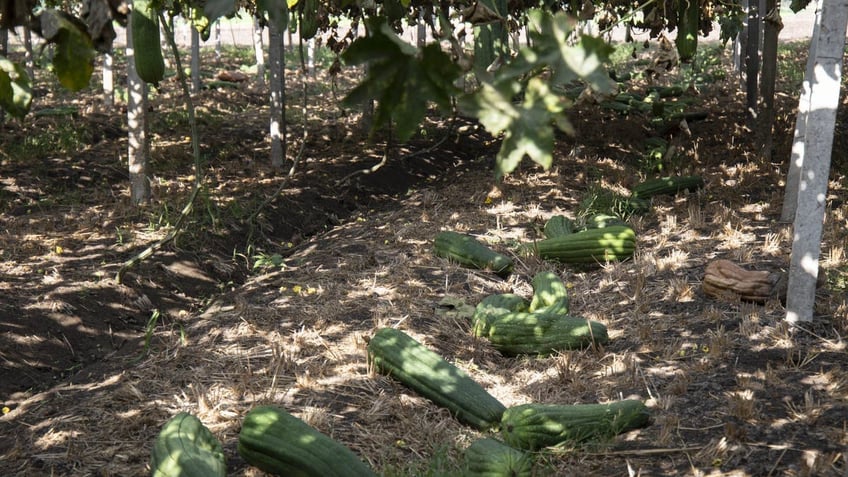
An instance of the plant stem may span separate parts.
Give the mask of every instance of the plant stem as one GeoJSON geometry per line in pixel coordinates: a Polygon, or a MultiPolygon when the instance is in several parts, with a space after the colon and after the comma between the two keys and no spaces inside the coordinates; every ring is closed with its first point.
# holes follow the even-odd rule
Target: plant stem
{"type": "Polygon", "coordinates": [[[167,40],[174,56],[178,79],[182,89],[185,106],[188,112],[195,179],[193,190],[179,217],[171,230],[167,235],[124,263],[116,274],[115,280],[117,284],[121,283],[125,274],[128,270],[151,256],[165,245],[176,238],[181,231],[186,218],[191,214],[196,199],[202,186],[201,171],[201,162],[199,144],[199,137],[194,106],[187,80],[182,67],[179,51],[174,38],[173,17],[167,22],[161,11],[160,16],[167,40]]]}

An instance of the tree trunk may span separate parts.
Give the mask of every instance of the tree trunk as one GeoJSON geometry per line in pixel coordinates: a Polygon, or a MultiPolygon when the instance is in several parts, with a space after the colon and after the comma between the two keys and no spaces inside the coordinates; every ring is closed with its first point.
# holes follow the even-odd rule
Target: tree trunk
{"type": "Polygon", "coordinates": [[[132,39],[131,22],[127,22],[126,48],[128,92],[127,116],[128,124],[128,155],[131,201],[135,205],[149,203],[151,196],[151,189],[149,177],[150,162],[149,158],[150,148],[148,142],[146,113],[147,113],[147,84],[139,78],[135,66],[132,39]]]}
{"type": "Polygon", "coordinates": [[[221,27],[220,20],[217,20],[213,26],[215,47],[215,54],[216,62],[220,62],[221,58],[222,48],[221,27]]]}
{"type": "Polygon", "coordinates": [[[23,27],[23,39],[25,54],[25,69],[32,82],[34,79],[34,59],[32,39],[32,34],[29,26],[25,24],[23,27]]]}
{"type": "MultiPolygon", "coordinates": [[[[372,128],[375,105],[373,100],[369,99],[363,105],[362,115],[358,125],[363,134],[369,134],[372,128]]],[[[365,35],[368,35],[367,27],[364,26],[366,22],[362,21],[357,26],[357,31],[360,27],[365,29],[365,35]]],[[[369,67],[366,63],[363,69],[363,75],[367,77],[369,67]]],[[[356,31],[358,37],[360,36],[360,32],[356,31]]]]}
{"type": "Polygon", "coordinates": [[[190,34],[190,45],[191,43],[190,51],[191,89],[192,93],[198,93],[201,89],[200,66],[200,39],[198,30],[191,24],[189,24],[190,34]]]}
{"type": "MultiPolygon", "coordinates": [[[[0,28],[0,54],[4,57],[8,57],[9,32],[7,28],[0,28]]],[[[5,110],[2,108],[0,108],[0,124],[5,123],[5,110]]]]}
{"type": "Polygon", "coordinates": [[[773,142],[773,125],[775,118],[775,86],[777,70],[777,54],[779,33],[783,26],[779,10],[780,6],[778,0],[768,0],[766,7],[766,12],[764,24],[761,83],[760,87],[763,104],[763,110],[758,124],[760,128],[759,134],[761,147],[761,157],[770,160],[772,156],[773,142]]]}
{"type": "Polygon", "coordinates": [[[315,40],[316,39],[312,38],[307,41],[307,71],[310,76],[315,76],[315,40]]]}
{"type": "Polygon", "coordinates": [[[756,119],[758,111],[758,97],[759,59],[760,29],[760,19],[759,4],[757,0],[751,0],[749,4],[748,15],[748,33],[745,63],[746,65],[746,105],[750,118],[756,119]]]}
{"type": "MultiPolygon", "coordinates": [[[[738,76],[740,89],[744,89],[746,84],[745,63],[746,65],[748,38],[748,17],[746,12],[742,19],[742,29],[737,35],[734,41],[733,56],[733,62],[734,70],[738,76]]],[[[748,12],[749,0],[742,0],[741,4],[743,11],[748,12]]]]}
{"type": "Polygon", "coordinates": [[[418,48],[422,48],[426,42],[426,24],[424,20],[423,11],[421,11],[418,18],[416,34],[416,44],[418,48]]]}
{"type": "MultiPolygon", "coordinates": [[[[811,41],[806,66],[805,75],[801,90],[789,166],[787,176],[781,220],[785,222],[790,222],[794,220],[796,212],[801,171],[806,153],[806,145],[807,125],[810,109],[810,98],[812,91],[811,81],[814,75],[816,48],[816,43],[811,41]]],[[[815,19],[811,38],[816,39],[819,35],[821,20],[822,0],[818,0],[816,4],[815,19]]]]}
{"type": "Polygon", "coordinates": [[[270,79],[269,83],[270,95],[270,103],[269,107],[270,113],[271,163],[273,167],[277,169],[282,168],[286,156],[285,119],[285,91],[284,68],[284,36],[271,21],[269,25],[269,65],[270,79]]]}
{"type": "Polygon", "coordinates": [[[104,106],[111,107],[114,105],[114,85],[113,56],[111,48],[103,57],[102,76],[104,98],[103,96],[104,106]]]}
{"type": "Polygon", "coordinates": [[[787,322],[812,321],[814,312],[822,235],[833,142],[842,75],[842,63],[848,26],[848,3],[844,0],[824,0],[820,17],[821,25],[816,36],[811,40],[815,45],[815,65],[812,78],[808,78],[812,87],[806,133],[804,138],[806,153],[798,185],[798,197],[788,278],[786,317],[787,322]]]}
{"type": "Polygon", "coordinates": [[[263,32],[264,28],[258,19],[254,17],[253,22],[253,43],[255,54],[257,70],[257,83],[260,88],[264,88],[265,84],[265,59],[263,43],[263,32]]]}

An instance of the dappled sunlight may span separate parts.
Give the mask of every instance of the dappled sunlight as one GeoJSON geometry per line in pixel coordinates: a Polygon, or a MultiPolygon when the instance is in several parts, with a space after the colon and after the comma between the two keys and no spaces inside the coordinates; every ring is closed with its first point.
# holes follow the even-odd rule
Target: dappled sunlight
{"type": "MultiPolygon", "coordinates": [[[[839,452],[846,444],[843,401],[848,398],[848,372],[844,371],[848,305],[840,294],[846,277],[844,228],[848,207],[840,203],[841,188],[827,197],[833,208],[826,222],[821,265],[829,272],[827,284],[819,290],[819,321],[804,329],[788,329],[778,297],[763,304],[724,301],[704,295],[701,282],[706,264],[716,258],[739,260],[751,269],[780,271],[791,246],[791,227],[778,222],[784,140],[792,137],[785,118],[779,124],[774,161],[759,161],[732,86],[716,80],[715,85],[697,85],[700,94],[683,97],[706,112],[707,120],[691,120],[690,136],[651,121],[650,113],[631,111],[630,115],[590,106],[574,111],[575,137],[558,137],[552,169],[525,163],[495,186],[490,168],[498,140],[457,118],[462,133],[455,136],[444,118],[433,116],[407,144],[379,130],[370,139],[357,128],[359,109],[339,106],[332,80],[321,73],[309,85],[308,136],[296,137],[303,123],[294,123],[290,155],[305,141],[297,172],[290,180],[265,164],[265,96],[249,89],[201,92],[209,126],[222,136],[205,136],[209,186],[181,238],[130,273],[123,289],[110,283],[118,264],[170,231],[193,177],[179,160],[187,155],[181,117],[162,117],[154,125],[163,147],[155,151],[157,202],[140,211],[128,207],[122,168],[114,159],[124,148],[89,150],[74,168],[65,160],[34,166],[87,170],[108,185],[97,197],[80,196],[76,183],[59,207],[41,200],[61,186],[22,178],[0,180],[13,202],[0,237],[0,289],[10,302],[0,311],[49,319],[51,333],[22,333],[23,327],[4,327],[2,358],[24,370],[43,373],[44,389],[24,388],[0,403],[11,408],[0,422],[16,424],[22,469],[94,469],[116,476],[148,474],[149,445],[159,427],[177,411],[194,412],[225,445],[231,474],[256,473],[237,457],[236,442],[246,412],[260,404],[276,404],[355,451],[385,475],[451,475],[468,445],[482,434],[455,417],[455,414],[368,363],[367,345],[383,325],[404,330],[455,368],[433,366],[441,392],[452,393],[460,370],[506,407],[529,403],[585,404],[632,398],[645,400],[654,422],[648,427],[586,448],[563,449],[544,454],[543,475],[632,475],[754,476],[772,472],[826,475],[830,469],[844,470],[839,452]],[[519,254],[520,246],[542,238],[543,226],[552,215],[584,219],[580,214],[584,197],[598,187],[627,196],[640,179],[681,172],[702,174],[707,185],[697,192],[653,197],[649,211],[624,217],[636,232],[636,253],[627,260],[571,265],[519,254]],[[609,329],[609,343],[544,356],[499,353],[490,341],[471,336],[471,320],[462,312],[497,293],[533,294],[531,279],[538,271],[553,271],[567,286],[570,314],[598,321],[609,329]],[[508,277],[471,269],[433,255],[433,238],[440,229],[469,233],[516,262],[508,277]],[[651,164],[642,156],[646,137],[669,137],[680,141],[675,157],[651,164]],[[110,329],[89,328],[86,319],[108,315],[110,329]],[[374,166],[385,153],[390,159],[372,175],[351,173],[374,166]],[[46,362],[62,350],[76,361],[46,362]],[[449,139],[440,148],[426,150],[443,134],[449,139]],[[252,224],[246,220],[269,200],[252,224]],[[35,350],[27,356],[16,355],[18,348],[35,350]],[[160,310],[159,321],[151,322],[152,310],[160,310]]],[[[679,81],[684,73],[670,72],[656,86],[679,81]]],[[[789,117],[794,106],[782,96],[781,117],[789,117]]],[[[647,88],[639,79],[621,87],[647,88]]],[[[299,88],[292,88],[292,104],[301,98],[299,88]]],[[[160,102],[175,98],[163,90],[160,102]]]]}

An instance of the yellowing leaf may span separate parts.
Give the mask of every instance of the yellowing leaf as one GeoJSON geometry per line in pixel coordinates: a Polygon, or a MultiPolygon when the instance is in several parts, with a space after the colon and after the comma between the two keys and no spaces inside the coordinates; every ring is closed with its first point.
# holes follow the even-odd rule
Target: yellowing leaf
{"type": "Polygon", "coordinates": [[[301,290],[302,292],[302,288],[300,285],[296,285],[292,287],[292,292],[296,294],[300,294],[301,290]]]}

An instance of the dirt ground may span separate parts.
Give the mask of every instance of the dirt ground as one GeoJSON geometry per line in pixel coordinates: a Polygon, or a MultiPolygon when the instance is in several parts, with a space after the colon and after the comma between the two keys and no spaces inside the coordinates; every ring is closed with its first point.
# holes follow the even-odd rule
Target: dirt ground
{"type": "Polygon", "coordinates": [[[381,161],[385,137],[368,142],[352,113],[339,111],[324,76],[313,81],[305,143],[300,112],[289,126],[291,158],[304,149],[291,179],[266,167],[265,98],[249,85],[204,90],[199,96],[205,186],[185,234],[115,283],[120,265],[168,232],[191,190],[192,172],[185,122],[167,107],[179,100],[173,84],[153,98],[155,202],[139,210],[128,205],[124,121],[120,108],[103,109],[95,96],[51,96],[46,87],[26,123],[7,122],[0,133],[4,151],[0,161],[0,372],[1,475],[147,475],[151,443],[162,424],[181,409],[197,414],[224,444],[230,475],[262,476],[235,452],[240,420],[255,404],[279,404],[351,448],[383,475],[457,475],[464,447],[482,434],[459,424],[447,412],[367,367],[365,343],[379,326],[400,327],[465,370],[507,406],[529,402],[586,403],[633,397],[647,401],[653,417],[651,426],[593,446],[557,449],[539,455],[537,475],[845,475],[848,469],[848,359],[842,337],[848,333],[844,256],[846,219],[844,134],[837,137],[823,249],[826,281],[820,289],[815,323],[794,330],[782,322],[784,311],[779,300],[758,304],[719,301],[703,295],[699,284],[707,261],[725,257],[754,270],[785,271],[791,243],[791,226],[778,221],[796,100],[791,94],[780,95],[774,157],[759,158],[739,95],[729,81],[718,81],[694,94],[693,108],[707,113],[707,119],[689,124],[691,134],[651,124],[648,117],[588,107],[571,114],[578,135],[560,139],[553,169],[545,172],[528,164],[494,188],[491,161],[498,144],[466,120],[447,130],[448,118],[431,117],[425,135],[392,150],[389,162],[374,173],[361,173],[381,161]],[[476,234],[504,253],[536,237],[546,218],[558,213],[574,217],[586,192],[597,185],[623,191],[645,177],[644,139],[652,135],[679,141],[682,154],[666,164],[663,173],[701,173],[708,185],[698,193],[655,199],[650,213],[630,219],[640,238],[636,257],[622,263],[580,269],[516,255],[516,270],[508,279],[459,267],[432,255],[432,239],[439,230],[450,229],[476,234]],[[472,306],[491,293],[530,294],[530,278],[550,268],[569,284],[574,312],[606,324],[612,339],[609,346],[545,357],[506,358],[470,334],[467,319],[438,305],[446,296],[472,306]],[[51,141],[34,143],[35,131],[51,131],[51,141]],[[57,153],[58,143],[76,145],[75,153],[57,153]]]}

